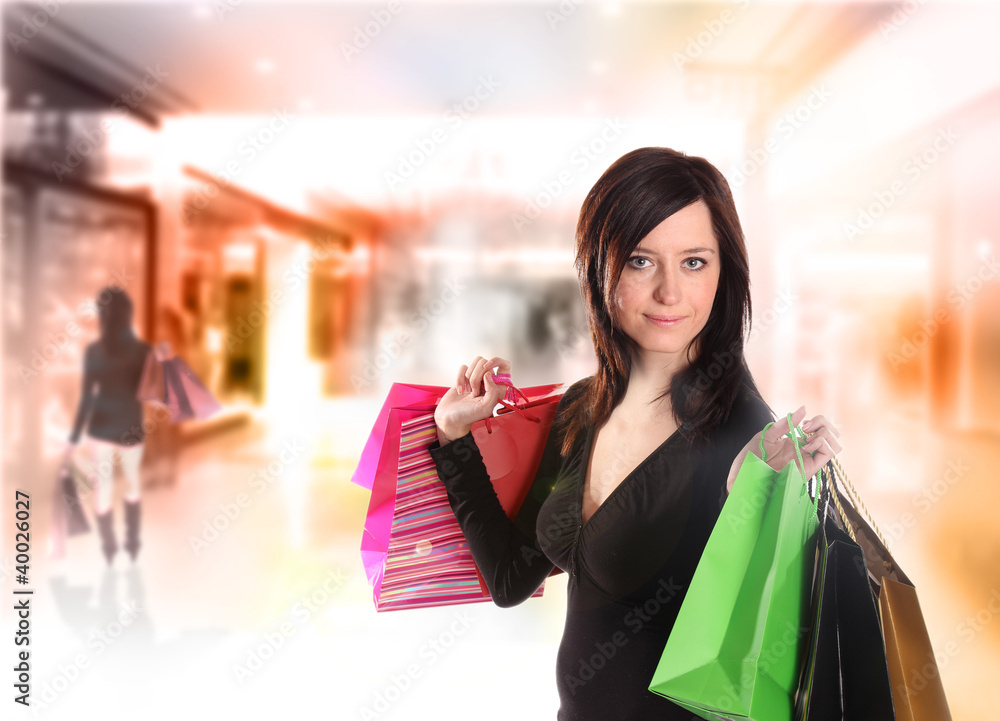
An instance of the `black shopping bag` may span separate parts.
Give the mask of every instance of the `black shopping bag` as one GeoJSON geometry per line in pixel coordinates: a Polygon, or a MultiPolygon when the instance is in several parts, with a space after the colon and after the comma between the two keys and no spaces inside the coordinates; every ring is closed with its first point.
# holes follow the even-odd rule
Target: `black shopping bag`
{"type": "Polygon", "coordinates": [[[846,532],[839,528],[834,518],[835,509],[830,497],[829,471],[824,474],[820,532],[813,595],[813,622],[808,656],[803,669],[797,697],[796,719],[800,721],[895,721],[885,648],[879,617],[870,585],[863,550],[846,532]]]}

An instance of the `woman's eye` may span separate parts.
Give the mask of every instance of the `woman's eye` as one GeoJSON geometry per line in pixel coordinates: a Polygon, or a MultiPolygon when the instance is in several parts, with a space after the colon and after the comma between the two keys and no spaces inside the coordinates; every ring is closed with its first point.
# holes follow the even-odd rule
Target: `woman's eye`
{"type": "Polygon", "coordinates": [[[633,267],[640,268],[648,267],[644,265],[635,265],[636,261],[642,261],[648,263],[648,259],[644,257],[640,256],[636,256],[629,259],[632,264],[633,262],[633,267]]]}
{"type": "Polygon", "coordinates": [[[697,271],[703,269],[707,263],[703,259],[697,258],[690,258],[683,262],[688,263],[694,262],[700,264],[700,265],[693,267],[689,265],[687,266],[689,270],[697,271]]]}

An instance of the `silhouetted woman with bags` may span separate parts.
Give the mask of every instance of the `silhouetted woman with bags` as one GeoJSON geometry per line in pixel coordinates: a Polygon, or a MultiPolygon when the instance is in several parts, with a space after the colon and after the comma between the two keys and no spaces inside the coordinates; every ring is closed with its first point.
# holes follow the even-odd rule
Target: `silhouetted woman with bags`
{"type": "Polygon", "coordinates": [[[112,499],[115,457],[120,460],[128,486],[124,501],[125,521],[125,547],[134,561],[140,548],[141,491],[140,468],[144,447],[143,408],[137,392],[147,355],[154,350],[150,344],[137,337],[132,327],[133,304],[126,290],[116,286],[102,288],[97,297],[101,335],[85,349],[81,394],[73,429],[66,448],[65,460],[69,460],[85,427],[96,477],[94,512],[101,539],[103,553],[110,566],[118,549],[113,523],[112,499]]]}

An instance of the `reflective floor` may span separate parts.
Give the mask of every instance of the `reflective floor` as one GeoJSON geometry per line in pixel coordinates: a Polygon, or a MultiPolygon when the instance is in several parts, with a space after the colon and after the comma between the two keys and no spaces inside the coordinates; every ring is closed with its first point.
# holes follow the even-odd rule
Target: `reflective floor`
{"type": "MultiPolygon", "coordinates": [[[[184,451],[176,484],[144,490],[142,547],[136,564],[121,550],[110,569],[101,555],[96,532],[68,539],[65,559],[45,565],[33,599],[32,711],[43,718],[159,718],[294,714],[309,718],[463,718],[470,708],[482,708],[482,689],[513,682],[512,669],[522,669],[526,693],[505,697],[496,718],[515,712],[524,717],[555,717],[554,663],[565,603],[564,579],[551,580],[545,597],[507,611],[485,604],[376,614],[358,551],[369,493],[349,481],[379,404],[338,402],[302,411],[310,430],[258,416],[252,424],[184,451]]],[[[116,484],[115,522],[121,543],[123,483],[116,484]]]]}

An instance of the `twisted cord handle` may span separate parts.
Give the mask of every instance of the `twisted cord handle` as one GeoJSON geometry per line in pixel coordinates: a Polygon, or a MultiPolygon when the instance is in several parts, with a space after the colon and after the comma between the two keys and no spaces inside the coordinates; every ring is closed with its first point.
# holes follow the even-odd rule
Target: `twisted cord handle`
{"type": "MultiPolygon", "coordinates": [[[[800,438],[806,438],[806,432],[799,426],[794,426],[792,422],[792,414],[787,412],[786,416],[788,424],[790,430],[785,435],[793,440],[793,444],[799,463],[800,473],[803,479],[804,485],[804,492],[808,491],[808,485],[809,479],[805,477],[804,464],[800,447],[800,438]]],[[[759,445],[762,459],[766,462],[768,454],[764,446],[764,436],[769,427],[775,423],[773,421],[767,423],[761,433],[759,445]]],[[[815,493],[813,500],[814,509],[818,510],[819,493],[815,493]]]]}
{"type": "MultiPolygon", "coordinates": [[[[881,558],[882,565],[888,575],[894,573],[898,570],[895,565],[895,561],[891,559],[891,553],[885,539],[882,535],[870,513],[857,496],[857,492],[854,488],[854,497],[849,496],[850,499],[855,501],[855,508],[862,507],[871,523],[871,528],[877,535],[883,547],[889,555],[889,558],[881,558]]],[[[831,474],[831,479],[834,475],[838,478],[842,477],[848,484],[850,482],[843,473],[842,467],[835,457],[832,462],[836,463],[838,470],[836,474],[831,474]]],[[[842,518],[846,526],[850,525],[842,511],[841,512],[842,518]]],[[[833,485],[836,487],[836,480],[833,485]]],[[[853,490],[853,483],[851,487],[853,490]]]]}
{"type": "Polygon", "coordinates": [[[853,483],[851,482],[838,459],[835,456],[832,460],[836,468],[838,478],[844,481],[847,491],[848,499],[852,501],[856,508],[861,510],[875,532],[883,546],[888,550],[889,546],[880,530],[871,513],[860,497],[853,483]]]}
{"type": "Polygon", "coordinates": [[[830,490],[832,498],[836,507],[841,520],[852,540],[857,544],[857,538],[856,538],[853,526],[848,519],[842,505],[840,496],[831,472],[824,467],[823,475],[827,480],[827,485],[830,490]]]}

